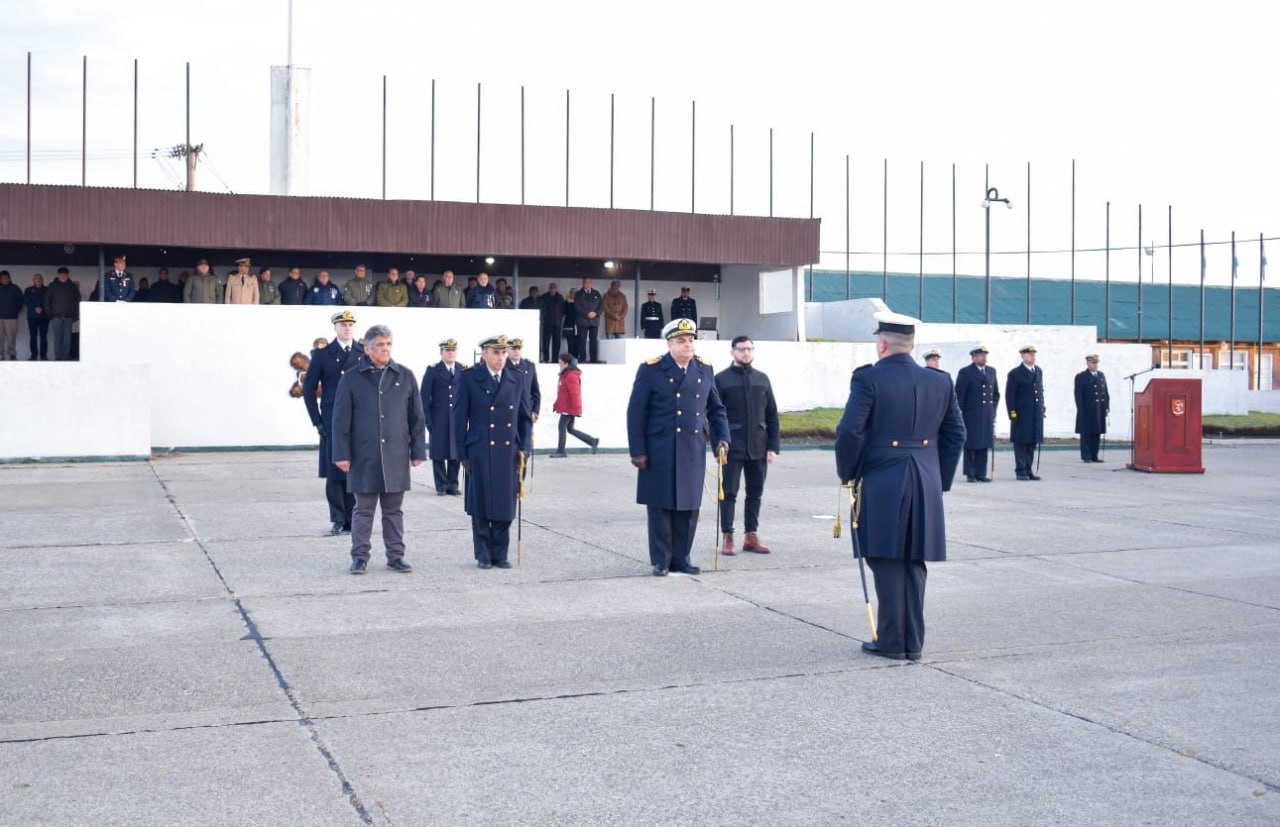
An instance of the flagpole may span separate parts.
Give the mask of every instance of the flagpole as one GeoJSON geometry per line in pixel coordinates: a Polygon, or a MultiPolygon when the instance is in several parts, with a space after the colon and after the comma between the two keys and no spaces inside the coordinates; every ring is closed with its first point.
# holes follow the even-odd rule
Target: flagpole
{"type": "Polygon", "coordinates": [[[1199,362],[1197,369],[1203,369],[1204,344],[1205,340],[1204,332],[1205,312],[1205,288],[1206,266],[1204,234],[1203,228],[1200,232],[1200,284],[1199,307],[1200,311],[1199,324],[1199,362]]]}
{"type": "Polygon", "coordinates": [[[1263,234],[1261,232],[1259,236],[1260,252],[1260,272],[1259,289],[1257,368],[1257,379],[1256,390],[1262,390],[1261,375],[1264,337],[1264,290],[1266,259],[1263,234]]]}
{"type": "Polygon", "coordinates": [[[1229,357],[1229,370],[1234,370],[1234,354],[1236,343],[1235,323],[1236,313],[1235,291],[1238,263],[1236,252],[1236,244],[1235,233],[1233,230],[1231,240],[1231,273],[1230,296],[1230,334],[1229,357]]]}

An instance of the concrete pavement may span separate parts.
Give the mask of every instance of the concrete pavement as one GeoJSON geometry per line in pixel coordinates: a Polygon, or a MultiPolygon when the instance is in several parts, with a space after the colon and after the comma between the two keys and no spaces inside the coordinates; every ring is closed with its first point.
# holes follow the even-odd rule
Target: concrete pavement
{"type": "Polygon", "coordinates": [[[539,457],[525,515],[523,566],[508,571],[475,569],[460,499],[434,496],[425,466],[405,504],[412,575],[390,573],[376,555],[365,578],[346,575],[349,539],[322,537],[327,513],[311,453],[197,454],[138,463],[0,467],[0,810],[6,823],[34,824],[1059,823],[1276,824],[1280,819],[1280,487],[1280,444],[1206,446],[1204,476],[1160,476],[1121,471],[1118,451],[1103,465],[1082,464],[1072,451],[1045,452],[1040,483],[1013,482],[1011,454],[1001,451],[995,484],[958,483],[947,498],[951,561],[930,567],[925,660],[916,664],[883,662],[857,651],[868,632],[848,540],[829,536],[837,495],[829,451],[787,451],[769,474],[761,532],[776,553],[726,558],[711,572],[714,520],[706,507],[695,554],[702,576],[649,577],[642,508],[634,504],[634,473],[622,455],[539,457]]]}

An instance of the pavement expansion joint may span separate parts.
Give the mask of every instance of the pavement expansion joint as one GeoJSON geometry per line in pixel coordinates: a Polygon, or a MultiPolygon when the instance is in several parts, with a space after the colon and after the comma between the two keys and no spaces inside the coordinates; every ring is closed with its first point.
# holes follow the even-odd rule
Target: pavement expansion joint
{"type": "Polygon", "coordinates": [[[1190,750],[1178,748],[1162,742],[1141,736],[1133,732],[1054,705],[1030,695],[1022,694],[946,669],[944,664],[930,663],[926,667],[995,693],[1027,703],[1053,713],[1076,720],[1162,751],[1170,752],[1216,770],[1260,784],[1269,792],[1280,792],[1280,787],[1264,779],[1235,769],[1213,759],[1198,755],[1190,750]]]}
{"type": "Polygon", "coordinates": [[[193,540],[201,550],[216,576],[231,597],[248,632],[245,638],[254,641],[290,705],[298,716],[297,723],[304,728],[324,761],[340,782],[341,790],[363,823],[374,825],[374,821],[364,806],[349,777],[338,762],[332,751],[320,735],[312,719],[297,697],[268,648],[256,624],[242,601],[238,598],[179,504],[156,469],[154,463],[148,463],[158,483],[177,516],[193,540]]]}
{"type": "Polygon", "coordinates": [[[210,724],[179,725],[168,727],[148,727],[125,730],[108,730],[71,734],[24,738],[0,738],[0,744],[18,744],[78,740],[152,734],[163,734],[188,731],[229,729],[239,727],[252,727],[279,724],[296,724],[299,720],[295,717],[285,718],[262,719],[250,721],[238,721],[210,724]]]}
{"type": "Polygon", "coordinates": [[[1280,607],[1268,604],[1258,603],[1222,595],[1205,592],[1183,586],[1152,581],[1142,580],[1097,570],[1088,566],[1080,565],[1069,559],[1058,560],[1056,558],[1070,555],[1053,555],[1042,558],[1047,562],[1057,562],[1075,569],[1088,572],[1130,584],[1146,586],[1223,601],[1237,605],[1280,612],[1280,607]]]}

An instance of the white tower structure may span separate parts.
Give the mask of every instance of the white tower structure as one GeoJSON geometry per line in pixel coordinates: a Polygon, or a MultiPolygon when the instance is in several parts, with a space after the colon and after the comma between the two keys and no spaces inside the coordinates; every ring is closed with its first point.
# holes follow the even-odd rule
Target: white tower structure
{"type": "Polygon", "coordinates": [[[309,195],[309,145],[307,119],[309,104],[310,70],[294,65],[292,48],[293,30],[293,2],[289,1],[287,66],[271,66],[270,165],[270,193],[278,195],[309,195]]]}

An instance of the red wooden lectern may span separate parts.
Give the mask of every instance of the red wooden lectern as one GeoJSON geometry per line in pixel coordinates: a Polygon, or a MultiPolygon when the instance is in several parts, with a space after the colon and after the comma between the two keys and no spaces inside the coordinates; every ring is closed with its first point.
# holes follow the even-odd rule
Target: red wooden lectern
{"type": "Polygon", "coordinates": [[[1150,381],[1145,390],[1134,395],[1135,428],[1133,461],[1127,467],[1140,471],[1162,473],[1204,473],[1202,462],[1201,380],[1197,379],[1174,379],[1158,378],[1150,381]]]}

